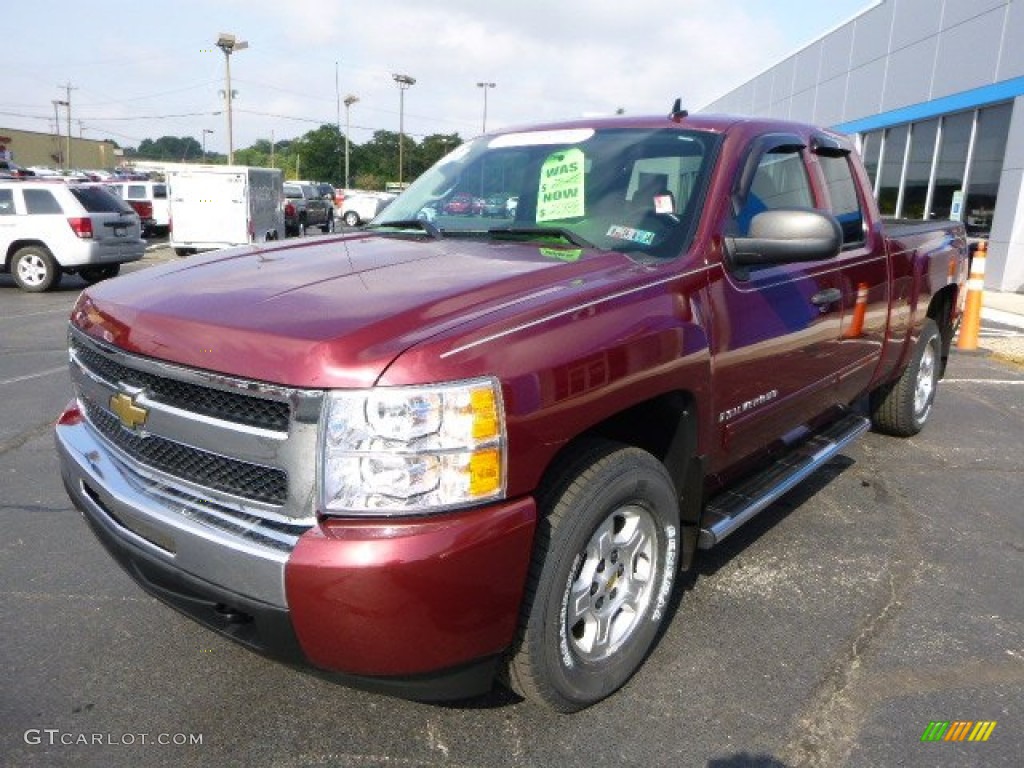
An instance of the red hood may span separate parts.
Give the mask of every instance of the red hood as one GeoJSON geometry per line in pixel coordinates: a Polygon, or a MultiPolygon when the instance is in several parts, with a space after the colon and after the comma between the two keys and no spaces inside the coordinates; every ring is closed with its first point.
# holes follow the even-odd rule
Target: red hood
{"type": "Polygon", "coordinates": [[[247,378],[300,387],[363,387],[372,385],[396,356],[415,344],[513,302],[527,299],[555,281],[555,276],[538,278],[539,270],[562,269],[557,280],[572,280],[595,270],[631,263],[621,255],[586,252],[573,264],[557,258],[558,252],[531,244],[456,239],[442,240],[388,236],[355,236],[273,246],[254,246],[228,250],[148,269],[94,286],[82,294],[71,319],[81,328],[124,349],[163,360],[247,378]]]}

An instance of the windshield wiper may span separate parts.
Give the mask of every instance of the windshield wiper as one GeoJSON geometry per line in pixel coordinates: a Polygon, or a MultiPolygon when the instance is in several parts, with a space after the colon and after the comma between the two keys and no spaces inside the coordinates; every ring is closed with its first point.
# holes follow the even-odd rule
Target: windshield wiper
{"type": "Polygon", "coordinates": [[[579,247],[584,248],[595,248],[596,246],[569,229],[558,227],[504,227],[488,229],[488,234],[492,236],[546,236],[559,238],[579,247]]]}
{"type": "Polygon", "coordinates": [[[435,239],[439,240],[444,238],[443,232],[435,225],[431,222],[423,219],[415,218],[382,222],[371,226],[372,230],[384,227],[390,227],[406,229],[421,229],[435,239]]]}

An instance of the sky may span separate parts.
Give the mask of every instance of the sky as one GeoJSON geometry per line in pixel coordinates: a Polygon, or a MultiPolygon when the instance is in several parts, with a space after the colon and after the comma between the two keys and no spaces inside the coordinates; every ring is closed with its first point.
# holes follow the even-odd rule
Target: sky
{"type": "MultiPolygon", "coordinates": [[[[226,154],[225,55],[214,45],[220,33],[231,33],[249,45],[231,56],[234,147],[248,147],[258,140],[292,140],[327,122],[346,128],[345,96],[357,96],[347,115],[352,142],[363,143],[377,130],[399,131],[400,111],[405,132],[418,140],[432,133],[458,133],[464,140],[482,132],[486,93],[487,129],[610,113],[667,114],[676,96],[686,109],[697,110],[874,4],[876,0],[516,0],[501,3],[484,0],[123,0],[39,0],[4,4],[4,43],[0,50],[0,128],[54,132],[54,100],[71,101],[72,134],[134,147],[145,138],[193,136],[210,150],[226,154]],[[395,73],[414,77],[401,108],[395,73]]],[[[60,106],[61,131],[66,131],[66,110],[60,106]]]]}

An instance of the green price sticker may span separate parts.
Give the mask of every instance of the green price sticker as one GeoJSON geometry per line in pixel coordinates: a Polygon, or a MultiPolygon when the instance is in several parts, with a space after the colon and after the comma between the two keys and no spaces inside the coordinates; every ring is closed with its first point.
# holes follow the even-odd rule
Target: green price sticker
{"type": "Polygon", "coordinates": [[[584,183],[584,155],[582,150],[576,148],[553,153],[547,157],[541,168],[536,211],[536,223],[584,216],[585,210],[584,183]]]}

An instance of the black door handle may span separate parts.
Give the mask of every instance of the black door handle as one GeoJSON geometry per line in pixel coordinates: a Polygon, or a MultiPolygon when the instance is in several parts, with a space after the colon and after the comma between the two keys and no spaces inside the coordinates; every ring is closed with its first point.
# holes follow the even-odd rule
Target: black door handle
{"type": "Polygon", "coordinates": [[[828,288],[815,293],[811,298],[811,302],[817,306],[822,307],[839,302],[842,298],[842,294],[840,290],[836,288],[828,288]]]}

